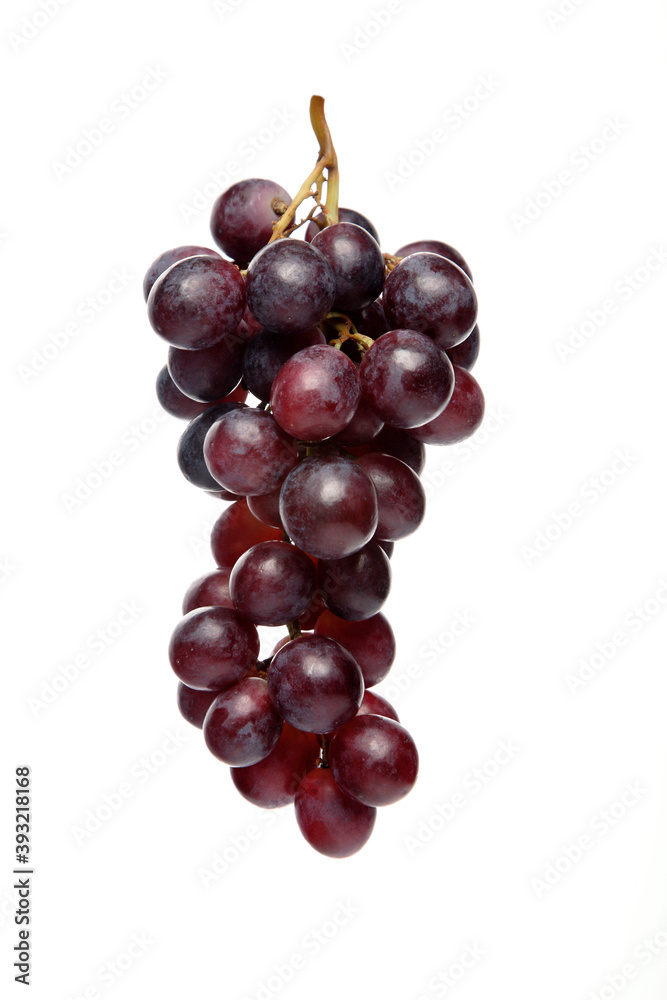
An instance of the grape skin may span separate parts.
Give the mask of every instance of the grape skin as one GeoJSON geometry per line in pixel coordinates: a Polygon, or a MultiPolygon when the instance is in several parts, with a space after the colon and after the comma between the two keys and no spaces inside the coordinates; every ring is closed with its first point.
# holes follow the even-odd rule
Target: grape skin
{"type": "Polygon", "coordinates": [[[179,390],[196,401],[209,404],[225,397],[238,386],[241,379],[245,342],[234,334],[210,347],[199,350],[184,350],[171,346],[168,353],[168,370],[173,381],[179,390]]]}
{"type": "Polygon", "coordinates": [[[242,678],[256,663],[259,652],[259,638],[256,628],[233,610],[221,607],[207,607],[194,610],[181,619],[172,635],[169,646],[169,657],[172,668],[182,682],[189,687],[201,690],[222,690],[242,678]]]}
{"type": "Polygon", "coordinates": [[[322,441],[340,432],[352,420],[360,399],[360,389],[356,366],[346,356],[327,344],[305,348],[286,361],[274,380],[271,392],[271,409],[276,421],[286,432],[304,441],[322,441]]]}
{"type": "Polygon", "coordinates": [[[250,178],[234,183],[221,194],[214,204],[211,217],[211,232],[216,242],[224,252],[242,267],[246,266],[259,250],[267,244],[272,235],[274,223],[279,221],[281,216],[271,205],[275,199],[288,207],[292,199],[285,189],[273,181],[256,178],[250,178]]]}
{"type": "Polygon", "coordinates": [[[328,636],[341,644],[355,658],[363,674],[365,689],[374,686],[386,677],[394,661],[396,653],[395,637],[388,621],[383,614],[379,613],[363,621],[346,621],[327,610],[319,616],[315,625],[315,634],[328,636]]]}
{"type": "Polygon", "coordinates": [[[152,287],[148,300],[148,316],[154,330],[176,348],[190,350],[204,349],[212,346],[235,331],[243,315],[246,298],[243,278],[235,266],[219,257],[205,256],[193,256],[176,262],[163,272],[152,287]]]}
{"type": "Polygon", "coordinates": [[[393,804],[408,794],[416,782],[418,770],[418,753],[412,737],[401,725],[389,718],[376,715],[365,715],[356,717],[334,734],[329,747],[329,759],[332,772],[337,784],[348,794],[368,806],[378,807],[393,804]]]}
{"type": "Polygon", "coordinates": [[[357,551],[370,540],[377,526],[377,500],[372,481],[352,460],[336,455],[324,455],[305,459],[287,475],[280,496],[280,515],[288,535],[303,550],[318,558],[339,558],[357,551]]]}
{"type": "MultiPolygon", "coordinates": [[[[376,229],[372,222],[363,214],[355,210],[342,207],[338,207],[338,219],[339,223],[350,223],[360,227],[370,234],[377,243],[381,246],[381,242],[376,229]]],[[[325,220],[321,214],[317,214],[309,223],[305,232],[305,240],[310,243],[321,230],[325,220]]]]}
{"type": "Polygon", "coordinates": [[[300,831],[310,846],[325,856],[333,858],[344,858],[353,855],[367,843],[373,831],[377,810],[362,804],[345,793],[337,784],[330,769],[318,767],[309,772],[302,780],[297,790],[295,800],[295,814],[300,831]]]}
{"type": "Polygon", "coordinates": [[[413,533],[421,524],[425,515],[426,501],[425,492],[417,475],[404,463],[393,457],[375,452],[372,452],[358,458],[358,465],[365,470],[373,482],[376,491],[378,503],[378,524],[374,538],[389,541],[397,541],[413,533]]]}
{"type": "Polygon", "coordinates": [[[336,730],[355,715],[362,701],[364,687],[362,671],[351,654],[338,643],[326,637],[310,634],[298,637],[281,648],[271,662],[268,674],[269,693],[281,716],[295,728],[308,732],[325,734],[336,730]]]}
{"type": "Polygon", "coordinates": [[[229,595],[229,581],[230,571],[218,569],[198,577],[188,588],[183,598],[182,611],[185,616],[191,611],[201,607],[218,606],[234,609],[234,606],[229,595]]]}
{"type": "Polygon", "coordinates": [[[451,363],[445,354],[427,337],[413,330],[397,329],[381,336],[367,352],[360,365],[360,379],[363,396],[376,413],[389,425],[396,428],[407,429],[418,426],[434,418],[445,408],[453,392],[454,375],[451,363]]]}
{"type": "Polygon", "coordinates": [[[262,760],[253,765],[231,768],[231,778],[236,788],[245,799],[262,808],[274,809],[293,803],[300,780],[317,765],[319,757],[320,747],[316,736],[296,729],[285,722],[279,739],[269,754],[262,760]]]}
{"type": "Polygon", "coordinates": [[[334,310],[359,310],[373,303],[382,292],[385,274],[384,257],[378,244],[366,230],[350,223],[343,222],[328,226],[313,238],[312,243],[327,259],[334,274],[336,287],[334,310]]]}
{"type": "Polygon", "coordinates": [[[246,500],[242,499],[233,504],[219,516],[214,525],[211,536],[211,549],[218,568],[231,570],[241,555],[255,545],[265,541],[282,540],[282,531],[264,524],[255,518],[248,508],[246,500]]]}
{"type": "Polygon", "coordinates": [[[361,621],[370,618],[379,612],[389,593],[391,582],[391,570],[388,557],[376,542],[370,542],[361,549],[341,559],[331,560],[320,559],[318,563],[318,592],[328,609],[340,618],[350,621],[361,621]]]}
{"type": "Polygon", "coordinates": [[[209,707],[218,695],[219,691],[198,690],[191,688],[179,680],[177,692],[177,705],[180,713],[185,720],[197,728],[202,729],[204,720],[209,707]]]}
{"type": "Polygon", "coordinates": [[[266,541],[253,546],[238,559],[231,572],[229,586],[231,599],[237,610],[247,619],[258,625],[273,626],[286,624],[300,617],[308,608],[315,594],[316,572],[313,563],[303,551],[282,541],[266,541]]]}
{"type": "Polygon", "coordinates": [[[297,463],[297,449],[295,440],[283,431],[271,414],[256,409],[244,408],[230,411],[222,416],[211,425],[205,437],[203,452],[207,468],[215,480],[226,489],[238,495],[255,496],[271,492],[279,487],[287,474],[297,463]]]}
{"type": "Polygon", "coordinates": [[[437,417],[423,426],[413,429],[412,434],[425,443],[436,445],[451,445],[462,441],[469,437],[482,425],[485,409],[485,401],[480,385],[471,373],[454,365],[455,379],[454,393],[446,409],[437,417]]]}
{"type": "Polygon", "coordinates": [[[463,368],[469,371],[473,368],[478,358],[480,349],[480,336],[479,327],[477,323],[467,338],[454,347],[448,349],[446,353],[453,365],[463,368]]]}
{"type": "Polygon", "coordinates": [[[332,309],[335,293],[335,278],[327,261],[317,249],[301,241],[283,239],[268,245],[255,256],[249,266],[246,278],[246,289],[248,308],[264,329],[287,334],[302,333],[319,324],[332,309]]]}
{"type": "Polygon", "coordinates": [[[261,330],[253,336],[246,348],[243,361],[243,380],[249,391],[262,402],[269,402],[272,386],[275,378],[288,359],[300,351],[308,347],[325,344],[325,337],[319,329],[315,328],[304,333],[290,335],[273,333],[261,330]]]}
{"type": "Polygon", "coordinates": [[[250,766],[264,759],[276,745],[280,736],[283,723],[269,696],[267,681],[259,677],[247,677],[217,696],[207,712],[203,726],[204,737],[207,747],[219,760],[231,766],[250,766]]]}
{"type": "Polygon", "coordinates": [[[472,330],[477,320],[477,297],[474,287],[466,274],[453,262],[437,254],[418,253],[404,258],[391,272],[386,281],[383,294],[383,305],[388,320],[393,327],[416,330],[430,337],[443,351],[454,346],[466,338],[472,330]]]}
{"type": "Polygon", "coordinates": [[[423,240],[410,243],[403,246],[397,250],[395,256],[402,258],[417,253],[424,252],[437,254],[451,260],[465,272],[471,281],[473,281],[473,276],[468,264],[463,257],[455,248],[448,244],[437,240],[423,240]]]}
{"type": "Polygon", "coordinates": [[[220,485],[211,475],[206,464],[204,456],[204,443],[208,430],[215,421],[225,414],[244,405],[239,403],[222,403],[209,407],[197,417],[193,419],[180,437],[177,448],[177,460],[180,470],[188,481],[201,489],[216,491],[220,490],[220,485]]]}

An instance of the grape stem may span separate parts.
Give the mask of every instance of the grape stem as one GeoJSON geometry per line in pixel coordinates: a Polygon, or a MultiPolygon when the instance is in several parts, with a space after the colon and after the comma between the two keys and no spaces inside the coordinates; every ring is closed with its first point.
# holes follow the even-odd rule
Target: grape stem
{"type": "Polygon", "coordinates": [[[320,765],[323,768],[329,768],[328,750],[331,736],[327,735],[319,735],[318,738],[320,745],[321,752],[320,765]]]}
{"type": "Polygon", "coordinates": [[[385,253],[384,256],[386,274],[389,274],[400,262],[404,258],[387,253],[385,253]]]}
{"type": "Polygon", "coordinates": [[[316,165],[301,186],[296,196],[275,224],[269,244],[283,237],[292,224],[297,208],[310,197],[314,197],[317,202],[321,202],[321,195],[326,172],[327,195],[324,209],[325,225],[338,223],[338,208],[339,176],[337,156],[324,112],[324,98],[313,94],[310,104],[310,118],[312,126],[319,143],[318,159],[316,165]]]}
{"type": "Polygon", "coordinates": [[[331,324],[339,333],[338,337],[328,342],[330,346],[340,350],[343,344],[349,340],[354,340],[362,356],[374,343],[373,339],[359,333],[349,317],[345,313],[333,312],[327,315],[325,321],[331,324]]]}

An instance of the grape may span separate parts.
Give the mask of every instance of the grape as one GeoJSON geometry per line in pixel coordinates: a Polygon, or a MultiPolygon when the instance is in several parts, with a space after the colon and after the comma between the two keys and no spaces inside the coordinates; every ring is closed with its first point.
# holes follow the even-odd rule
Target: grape
{"type": "Polygon", "coordinates": [[[466,274],[453,262],[436,254],[419,253],[404,258],[392,271],[386,279],[383,295],[383,306],[388,320],[392,326],[419,331],[432,338],[442,350],[448,349],[465,339],[474,327],[477,317],[477,299],[474,287],[466,274]]]}
{"type": "Polygon", "coordinates": [[[464,440],[473,434],[480,426],[484,417],[485,401],[481,388],[474,377],[465,369],[454,366],[455,378],[454,392],[446,409],[437,417],[428,423],[410,432],[427,444],[442,445],[453,444],[464,440]]]}
{"type": "Polygon", "coordinates": [[[263,402],[269,402],[273,381],[285,362],[299,351],[312,346],[325,343],[325,336],[316,328],[299,334],[281,335],[261,330],[253,336],[246,348],[243,363],[243,380],[249,391],[263,402]]]}
{"type": "Polygon", "coordinates": [[[379,715],[393,720],[399,722],[399,718],[395,710],[386,699],[374,692],[367,690],[365,692],[363,700],[356,717],[366,715],[379,715]]]}
{"type": "Polygon", "coordinates": [[[155,282],[148,299],[149,320],[155,331],[175,347],[191,350],[208,348],[234,332],[242,318],[245,306],[245,294],[243,277],[235,266],[219,257],[196,256],[175,262],[155,282]]]}
{"type": "Polygon", "coordinates": [[[169,656],[172,668],[182,682],[190,687],[200,690],[222,690],[241,678],[256,663],[259,652],[259,637],[255,627],[240,616],[236,611],[221,607],[208,607],[191,611],[181,620],[172,635],[169,647],[169,656]]]}
{"type": "Polygon", "coordinates": [[[202,728],[206,713],[211,704],[218,695],[218,691],[198,690],[191,688],[179,681],[177,693],[177,704],[182,717],[188,722],[198,728],[202,728]]]}
{"type": "Polygon", "coordinates": [[[204,720],[203,731],[207,747],[218,759],[231,766],[250,766],[264,759],[276,745],[280,736],[283,723],[269,696],[267,682],[261,677],[249,677],[240,681],[216,697],[209,709],[204,720]]]}
{"type": "Polygon", "coordinates": [[[416,473],[404,463],[391,456],[375,452],[361,456],[358,460],[358,465],[365,470],[373,482],[376,491],[378,507],[378,522],[375,537],[382,540],[395,541],[405,537],[416,531],[424,518],[426,502],[425,492],[416,473]]]}
{"type": "Polygon", "coordinates": [[[356,717],[332,737],[329,749],[329,758],[331,770],[337,784],[348,794],[368,806],[382,806],[397,802],[411,790],[416,781],[418,770],[418,754],[413,739],[402,726],[391,719],[377,715],[362,715],[356,717]]]}
{"type": "Polygon", "coordinates": [[[151,290],[157,278],[175,262],[193,256],[209,256],[221,258],[217,251],[198,246],[184,245],[164,252],[155,259],[146,272],[143,283],[143,291],[145,300],[147,301],[151,290]]]}
{"type": "Polygon", "coordinates": [[[351,654],[338,643],[328,637],[312,635],[298,637],[279,650],[271,662],[268,673],[269,693],[281,716],[295,728],[309,732],[323,734],[336,730],[355,715],[361,703],[364,687],[361,670],[351,654]]]}
{"type": "Polygon", "coordinates": [[[473,278],[470,268],[461,254],[449,244],[435,240],[423,240],[407,244],[401,247],[395,254],[396,257],[405,257],[417,253],[424,252],[436,254],[444,257],[452,261],[465,272],[472,282],[473,278]]]}
{"type": "Polygon", "coordinates": [[[168,368],[170,376],[179,390],[191,398],[208,404],[222,399],[238,386],[241,378],[245,343],[235,334],[210,347],[199,350],[184,350],[171,346],[168,355],[168,368]]]}
{"type": "Polygon", "coordinates": [[[407,431],[385,425],[376,437],[372,440],[370,450],[379,452],[393,456],[406,464],[419,476],[423,471],[426,460],[426,453],[424,445],[419,442],[407,431]]]}
{"type": "Polygon", "coordinates": [[[299,617],[298,622],[301,631],[310,631],[314,629],[319,618],[326,609],[325,606],[318,596],[316,595],[306,611],[299,617]]]}
{"type": "Polygon", "coordinates": [[[347,311],[348,309],[357,310],[369,305],[375,301],[382,291],[384,283],[385,267],[383,254],[377,242],[364,228],[347,222],[341,222],[327,227],[313,237],[312,244],[326,257],[334,274],[336,287],[334,309],[347,311]]]}
{"type": "Polygon", "coordinates": [[[316,735],[297,730],[288,724],[284,723],[278,742],[264,759],[247,767],[235,767],[231,769],[231,778],[237,790],[249,801],[263,808],[277,808],[293,802],[299,782],[316,765],[319,758],[319,744],[316,735]]]}
{"type": "Polygon", "coordinates": [[[165,365],[158,374],[156,381],[156,393],[160,406],[168,413],[176,418],[189,420],[200,414],[211,404],[199,402],[184,394],[175,384],[169,373],[167,365],[165,365]]]}
{"type": "Polygon", "coordinates": [[[302,241],[283,239],[270,244],[258,253],[249,264],[246,280],[247,306],[263,328],[279,333],[302,333],[317,325],[331,311],[335,293],[335,278],[327,261],[317,249],[302,241]]]}
{"type": "MultiPolygon", "coordinates": [[[[364,215],[356,210],[340,207],[338,209],[338,219],[339,223],[350,223],[360,227],[370,234],[377,243],[382,245],[376,229],[372,222],[364,215]]],[[[309,222],[305,232],[305,240],[310,243],[321,230],[324,225],[324,218],[322,214],[318,214],[309,222]]]]}
{"type": "Polygon", "coordinates": [[[271,392],[271,409],[277,423],[287,432],[302,440],[309,441],[321,441],[341,431],[352,419],[360,399],[360,390],[357,370],[353,362],[334,348],[327,345],[309,347],[298,352],[285,363],[275,378],[271,392]]]}
{"type": "Polygon", "coordinates": [[[244,617],[258,625],[282,625],[295,620],[306,611],[314,596],[316,580],[316,571],[312,562],[304,552],[282,541],[266,541],[253,546],[238,559],[231,573],[229,587],[231,597],[235,607],[244,617]]]}
{"type": "Polygon", "coordinates": [[[296,792],[295,803],[296,818],[300,831],[310,846],[323,855],[334,858],[349,857],[361,849],[370,838],[375,822],[377,809],[363,805],[349,796],[337,785],[330,769],[318,767],[308,773],[302,780],[296,792]]]}
{"type": "Polygon", "coordinates": [[[222,403],[209,407],[197,417],[193,419],[180,437],[177,450],[177,459],[180,470],[188,481],[199,488],[218,491],[221,485],[211,475],[205,463],[203,448],[206,435],[211,425],[223,415],[243,405],[238,403],[222,403]]]}
{"type": "Polygon", "coordinates": [[[445,354],[430,340],[418,332],[404,329],[391,331],[378,339],[365,355],[360,365],[360,379],[363,396],[380,417],[391,426],[406,429],[425,423],[440,413],[448,403],[453,390],[454,378],[452,366],[445,354]]]}
{"type": "Polygon", "coordinates": [[[353,446],[370,442],[377,435],[384,425],[380,418],[363,398],[360,399],[351,421],[332,439],[338,443],[353,446]]]}
{"type": "Polygon", "coordinates": [[[379,299],[359,310],[351,310],[346,313],[358,332],[374,340],[390,330],[380,299],[379,299]]]}
{"type": "Polygon", "coordinates": [[[241,555],[255,545],[264,541],[281,540],[283,536],[281,531],[266,525],[257,520],[249,510],[245,499],[234,503],[220,515],[214,525],[211,535],[211,546],[213,555],[219,569],[231,569],[241,555]]]}
{"type": "Polygon", "coordinates": [[[213,207],[211,219],[211,232],[216,242],[224,252],[244,268],[258,251],[267,244],[273,233],[273,223],[278,222],[283,213],[276,210],[280,203],[286,207],[290,205],[292,198],[279,184],[268,180],[255,178],[243,180],[232,185],[219,196],[213,207]]]}
{"type": "Polygon", "coordinates": [[[247,498],[248,508],[255,517],[264,524],[279,528],[283,528],[279,510],[279,501],[281,488],[279,486],[277,489],[265,494],[256,496],[250,496],[247,498]]]}
{"type": "Polygon", "coordinates": [[[189,587],[184,596],[182,610],[184,615],[195,609],[204,607],[217,606],[233,609],[234,606],[229,595],[229,581],[230,569],[212,571],[197,578],[189,587]]]}
{"type": "Polygon", "coordinates": [[[156,394],[159,402],[163,409],[171,415],[177,418],[190,420],[199,415],[213,405],[230,402],[244,403],[247,397],[247,391],[239,386],[223,397],[213,402],[199,402],[181,392],[174,382],[169,373],[168,367],[166,364],[159,372],[156,382],[156,394]]]}
{"type": "Polygon", "coordinates": [[[381,612],[363,621],[349,621],[339,618],[328,610],[319,617],[315,626],[315,634],[327,636],[341,644],[356,660],[363,674],[365,689],[373,686],[386,677],[395,659],[396,649],[394,634],[388,621],[381,612]]]}
{"type": "Polygon", "coordinates": [[[389,594],[391,579],[390,563],[386,555],[377,543],[371,542],[360,550],[341,559],[331,560],[321,559],[318,564],[318,581],[319,593],[327,608],[339,617],[349,621],[359,621],[369,619],[378,612],[389,594]]]}
{"type": "Polygon", "coordinates": [[[467,338],[454,347],[448,349],[446,353],[453,365],[463,368],[469,371],[473,368],[479,355],[480,345],[480,336],[478,324],[475,326],[467,338]]]}
{"type": "Polygon", "coordinates": [[[297,449],[295,441],[284,432],[271,414],[257,409],[245,408],[228,412],[212,424],[206,435],[203,452],[207,467],[213,478],[225,488],[239,495],[259,495],[270,492],[279,487],[287,474],[297,464],[297,449]]]}
{"type": "Polygon", "coordinates": [[[282,487],[280,498],[280,515],[288,535],[301,549],[318,558],[336,559],[357,551],[371,538],[377,525],[377,502],[372,480],[352,460],[334,455],[307,458],[289,473],[282,487]]]}

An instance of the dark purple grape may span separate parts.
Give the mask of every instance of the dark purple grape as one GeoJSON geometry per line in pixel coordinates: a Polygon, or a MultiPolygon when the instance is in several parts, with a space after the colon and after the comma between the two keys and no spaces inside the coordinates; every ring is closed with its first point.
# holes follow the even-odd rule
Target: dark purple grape
{"type": "Polygon", "coordinates": [[[301,350],[285,363],[275,378],[271,392],[271,409],[277,423],[288,433],[304,441],[321,441],[341,431],[352,419],[360,399],[360,390],[357,369],[351,360],[334,348],[327,345],[318,345],[301,350]]]}
{"type": "Polygon", "coordinates": [[[443,410],[451,397],[454,381],[453,369],[448,357],[427,337],[410,329],[392,330],[378,339],[365,355],[360,365],[360,379],[363,396],[384,421],[394,427],[406,429],[425,423],[443,410]]]}
{"type": "Polygon", "coordinates": [[[334,454],[308,458],[289,473],[282,487],[280,499],[280,515],[288,535],[301,549],[318,558],[337,559],[357,551],[371,538],[377,526],[377,502],[374,488],[369,476],[352,460],[334,454]]]}
{"type": "Polygon", "coordinates": [[[273,224],[278,222],[284,212],[283,206],[288,207],[292,200],[289,194],[278,184],[269,180],[253,178],[234,183],[218,197],[213,207],[211,219],[211,232],[216,242],[226,254],[243,267],[267,244],[273,234],[273,224]]]}
{"type": "Polygon", "coordinates": [[[146,272],[143,283],[143,291],[145,300],[147,301],[151,290],[157,278],[175,262],[193,256],[205,256],[220,257],[217,251],[207,248],[191,245],[185,245],[164,252],[155,259],[146,272]]]}
{"type": "Polygon", "coordinates": [[[389,594],[391,579],[390,563],[385,553],[376,542],[370,542],[357,552],[340,559],[330,560],[320,559],[318,563],[318,593],[330,611],[348,621],[360,621],[368,619],[377,614],[389,594]]]}
{"type": "Polygon", "coordinates": [[[190,420],[202,413],[210,404],[197,401],[186,395],[177,387],[169,373],[168,367],[166,364],[158,374],[156,382],[156,394],[161,407],[169,414],[177,418],[190,420]]]}
{"type": "Polygon", "coordinates": [[[191,688],[179,681],[177,695],[177,704],[180,713],[185,720],[201,730],[207,710],[218,695],[218,691],[198,690],[191,688]]]}
{"type": "Polygon", "coordinates": [[[214,606],[219,606],[233,609],[234,606],[229,595],[229,580],[230,570],[224,570],[218,569],[201,576],[194,581],[188,588],[184,596],[182,610],[184,615],[198,608],[214,606]]]}
{"type": "Polygon", "coordinates": [[[316,580],[316,572],[312,560],[302,551],[287,543],[280,541],[266,541],[253,546],[238,559],[231,572],[229,588],[233,604],[243,616],[256,624],[269,626],[282,625],[295,620],[306,611],[314,596],[316,580]]]}
{"type": "Polygon", "coordinates": [[[356,310],[348,311],[347,314],[358,332],[374,340],[390,330],[380,299],[376,301],[360,310],[356,310]]]}
{"type": "Polygon", "coordinates": [[[221,607],[209,607],[191,611],[179,623],[171,637],[169,651],[171,666],[181,681],[189,687],[201,690],[222,690],[241,678],[256,663],[259,652],[259,638],[256,628],[235,611],[221,607]]]}
{"type": "Polygon", "coordinates": [[[250,263],[246,279],[247,306],[264,329],[280,333],[303,333],[318,325],[331,310],[335,294],[335,278],[327,261],[317,249],[304,242],[287,238],[276,241],[259,252],[250,263]]]}
{"type": "Polygon", "coordinates": [[[223,403],[211,406],[198,416],[193,419],[180,437],[177,449],[177,459],[180,470],[188,481],[199,488],[206,490],[219,491],[221,486],[211,475],[206,465],[203,451],[206,434],[213,423],[223,415],[242,406],[240,403],[223,403]]]}
{"type": "Polygon", "coordinates": [[[449,244],[436,240],[423,240],[410,243],[403,246],[396,252],[395,257],[405,257],[417,253],[423,252],[436,254],[444,257],[452,261],[462,269],[473,282],[472,273],[467,263],[461,254],[449,244]]]}
{"type": "Polygon", "coordinates": [[[436,445],[451,445],[464,440],[472,435],[482,425],[485,409],[485,401],[481,387],[474,377],[465,369],[454,366],[455,378],[454,392],[446,409],[436,418],[424,425],[414,429],[410,432],[424,443],[436,445]]]}
{"type": "Polygon", "coordinates": [[[214,525],[211,536],[211,545],[213,556],[219,568],[231,570],[241,555],[255,545],[265,541],[277,541],[283,538],[282,531],[264,524],[255,518],[249,510],[245,499],[234,503],[220,515],[214,525]]]}
{"type": "Polygon", "coordinates": [[[318,618],[315,628],[315,635],[325,635],[341,644],[356,660],[363,674],[365,687],[368,688],[378,683],[386,677],[395,659],[396,649],[394,634],[387,619],[380,613],[364,621],[350,621],[339,618],[330,611],[326,611],[318,618]]]}
{"type": "Polygon", "coordinates": [[[278,808],[289,804],[294,801],[298,784],[305,775],[316,766],[319,758],[319,742],[314,734],[302,732],[284,722],[279,740],[271,751],[264,759],[253,765],[246,767],[235,767],[231,769],[231,778],[236,788],[248,801],[263,808],[278,808]]]}
{"type": "Polygon", "coordinates": [[[259,677],[247,677],[220,694],[213,702],[205,717],[203,731],[207,747],[218,759],[231,766],[250,766],[264,759],[276,745],[279,739],[283,723],[269,696],[267,681],[259,677]]]}
{"type": "Polygon", "coordinates": [[[475,326],[467,338],[454,347],[448,349],[446,353],[453,365],[463,368],[469,371],[473,368],[479,356],[480,344],[480,334],[478,325],[475,326]]]}
{"type": "Polygon", "coordinates": [[[238,495],[247,496],[268,493],[278,488],[287,474],[297,464],[297,449],[295,440],[283,431],[271,413],[247,407],[228,412],[212,424],[207,433],[204,444],[204,456],[208,470],[216,481],[226,489],[238,495]]]}
{"type": "Polygon", "coordinates": [[[418,754],[415,744],[408,732],[399,724],[391,719],[377,715],[360,715],[355,718],[332,737],[329,749],[329,760],[332,773],[338,785],[348,794],[368,806],[378,807],[395,803],[407,795],[416,782],[418,770],[418,754]]]}
{"type": "Polygon", "coordinates": [[[477,299],[474,287],[466,274],[453,262],[437,254],[419,253],[404,258],[390,273],[385,283],[383,295],[383,306],[388,320],[393,327],[418,331],[430,337],[444,351],[465,339],[474,327],[477,317],[477,299]]]}
{"type": "MultiPolygon", "coordinates": [[[[370,220],[364,215],[356,210],[340,207],[338,208],[338,223],[350,223],[360,227],[370,234],[377,243],[382,245],[376,229],[370,220]]],[[[322,214],[318,214],[309,222],[305,232],[305,240],[310,243],[316,235],[324,228],[324,218],[322,214]]]]}
{"type": "Polygon", "coordinates": [[[366,715],[378,715],[399,722],[399,717],[395,710],[388,701],[376,693],[368,690],[366,690],[360,707],[356,717],[366,715]]]}
{"type": "Polygon", "coordinates": [[[371,442],[371,450],[391,455],[408,465],[419,477],[423,471],[426,460],[426,453],[424,445],[419,442],[407,431],[385,425],[378,435],[371,442]]]}
{"type": "Polygon", "coordinates": [[[361,703],[364,689],[363,677],[360,668],[351,654],[338,643],[327,637],[310,634],[301,636],[287,643],[272,659],[268,673],[269,693],[281,716],[295,728],[308,732],[325,734],[336,730],[355,715],[361,703]]]}
{"type": "Polygon", "coordinates": [[[389,455],[374,452],[361,456],[358,460],[358,465],[366,471],[375,486],[378,505],[378,524],[375,535],[377,539],[396,541],[409,535],[418,529],[425,515],[426,499],[424,490],[416,473],[404,463],[389,455]]]}
{"type": "Polygon", "coordinates": [[[334,310],[359,310],[373,303],[381,293],[384,285],[385,267],[383,254],[377,242],[365,229],[347,222],[340,222],[325,228],[314,236],[312,243],[327,259],[335,276],[336,288],[334,310]]]}
{"type": "Polygon", "coordinates": [[[243,364],[243,380],[249,391],[263,402],[269,402],[273,380],[287,360],[300,351],[308,347],[325,344],[325,337],[319,329],[315,328],[304,333],[289,335],[272,333],[261,330],[252,337],[246,348],[243,364]]]}
{"type": "Polygon", "coordinates": [[[191,350],[199,350],[211,347],[236,330],[243,315],[245,304],[245,294],[243,277],[235,266],[219,257],[197,256],[175,262],[155,281],[148,300],[149,319],[155,331],[176,348],[191,350]]]}
{"type": "Polygon", "coordinates": [[[264,495],[252,496],[247,497],[248,508],[255,517],[264,524],[279,528],[283,528],[279,510],[279,503],[281,487],[264,495]]]}
{"type": "Polygon", "coordinates": [[[295,799],[296,818],[300,831],[310,846],[325,856],[333,858],[344,858],[353,855],[365,845],[371,836],[375,822],[377,809],[365,805],[347,795],[336,783],[330,769],[317,767],[305,776],[298,787],[295,799]]]}
{"type": "Polygon", "coordinates": [[[185,394],[198,401],[208,404],[221,400],[239,385],[242,371],[245,342],[234,334],[211,347],[199,350],[182,350],[173,346],[168,349],[168,369],[171,377],[178,388],[185,394]]]}
{"type": "Polygon", "coordinates": [[[336,442],[348,446],[355,446],[371,442],[381,430],[384,425],[381,419],[364,399],[361,397],[351,421],[332,439],[336,442]]]}

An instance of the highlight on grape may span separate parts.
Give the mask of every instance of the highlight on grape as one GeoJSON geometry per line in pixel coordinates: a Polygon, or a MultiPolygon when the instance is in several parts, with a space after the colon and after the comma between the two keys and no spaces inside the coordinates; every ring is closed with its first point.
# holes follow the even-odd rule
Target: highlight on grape
{"type": "Polygon", "coordinates": [[[211,234],[216,248],[191,244],[164,251],[149,267],[143,283],[150,324],[168,346],[167,363],[157,375],[156,394],[165,412],[188,422],[178,444],[177,462],[185,478],[223,508],[211,531],[212,569],[189,585],[169,646],[169,661],[178,679],[178,707],[185,720],[202,730],[206,747],[230,771],[231,781],[245,799],[266,810],[293,804],[300,833],[315,850],[333,859],[353,855],[370,839],[379,809],[406,797],[418,778],[418,751],[391,704],[371,689],[388,676],[396,655],[395,635],[382,610],[390,590],[392,549],[420,527],[427,499],[422,481],[426,445],[454,446],[476,433],[484,417],[484,395],[471,371],[478,357],[477,297],[469,264],[452,245],[425,237],[386,254],[374,224],[358,210],[338,207],[339,165],[320,96],[311,99],[310,118],[319,146],[316,164],[293,197],[280,183],[258,177],[235,181],[220,194],[212,207],[211,234]],[[260,658],[259,627],[278,629],[270,656],[260,658]]]}

